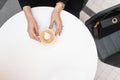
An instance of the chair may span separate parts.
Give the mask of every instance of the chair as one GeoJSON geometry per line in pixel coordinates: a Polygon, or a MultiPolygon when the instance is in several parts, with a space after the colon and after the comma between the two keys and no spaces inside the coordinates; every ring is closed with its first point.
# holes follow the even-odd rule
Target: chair
{"type": "MultiPolygon", "coordinates": [[[[98,55],[99,59],[103,62],[116,67],[120,67],[120,30],[118,31],[117,31],[113,33],[112,32],[109,36],[108,34],[107,36],[100,39],[98,38],[96,38],[93,36],[94,39],[97,47],[98,55]]],[[[98,14],[102,13],[100,12],[96,14],[85,22],[86,25],[90,31],[91,32],[92,32],[92,28],[87,25],[91,22],[91,19],[98,14]]],[[[116,6],[120,6],[120,4],[118,5],[116,6]]]]}

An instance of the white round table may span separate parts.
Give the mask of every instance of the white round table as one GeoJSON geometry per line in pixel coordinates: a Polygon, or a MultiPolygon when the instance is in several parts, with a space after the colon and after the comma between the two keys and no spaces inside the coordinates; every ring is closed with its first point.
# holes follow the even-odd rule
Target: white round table
{"type": "MultiPolygon", "coordinates": [[[[5,23],[0,30],[0,78],[4,78],[4,80],[94,80],[95,75],[97,66],[97,58],[98,60],[96,47],[93,39],[90,33],[84,24],[77,18],[71,14],[65,11],[61,11],[61,16],[64,27],[61,36],[56,38],[54,42],[50,44],[46,45],[31,39],[30,38],[27,32],[27,22],[24,14],[23,11],[18,13],[12,17],[7,21],[5,23]]],[[[49,7],[37,7],[32,9],[33,14],[37,21],[41,30],[48,27],[50,23],[50,19],[53,8],[49,7]]]]}

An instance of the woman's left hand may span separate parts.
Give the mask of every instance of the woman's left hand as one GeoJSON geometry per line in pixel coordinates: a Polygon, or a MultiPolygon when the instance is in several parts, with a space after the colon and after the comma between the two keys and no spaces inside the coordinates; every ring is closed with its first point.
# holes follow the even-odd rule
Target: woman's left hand
{"type": "Polygon", "coordinates": [[[64,3],[60,2],[59,1],[56,5],[56,6],[52,13],[51,18],[51,22],[49,28],[52,29],[54,24],[56,25],[56,30],[55,34],[56,36],[59,35],[59,37],[61,33],[63,28],[62,21],[60,15],[61,10],[63,9],[64,3]]]}

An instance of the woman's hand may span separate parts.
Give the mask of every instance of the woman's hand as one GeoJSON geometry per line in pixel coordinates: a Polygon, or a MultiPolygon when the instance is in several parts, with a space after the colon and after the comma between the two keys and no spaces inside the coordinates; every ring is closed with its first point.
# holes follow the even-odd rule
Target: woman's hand
{"type": "Polygon", "coordinates": [[[25,13],[28,24],[28,31],[30,38],[34,39],[35,40],[39,41],[38,34],[39,36],[38,31],[38,25],[35,19],[32,14],[31,9],[31,7],[29,6],[25,6],[24,8],[23,6],[24,13],[25,13]]]}
{"type": "Polygon", "coordinates": [[[35,19],[32,19],[28,21],[28,31],[30,38],[31,38],[35,40],[39,41],[38,35],[39,37],[38,29],[38,25],[35,19]]]}
{"type": "Polygon", "coordinates": [[[51,16],[51,23],[49,28],[52,29],[54,24],[56,24],[56,30],[55,35],[60,35],[62,31],[62,26],[63,28],[61,19],[60,14],[61,13],[59,13],[55,11],[54,10],[51,16]]]}
{"type": "Polygon", "coordinates": [[[56,24],[56,30],[55,34],[56,36],[61,34],[63,28],[62,21],[60,15],[61,10],[64,8],[64,3],[62,2],[58,2],[56,5],[56,6],[52,13],[51,18],[51,23],[49,28],[52,29],[54,24],[56,24]]]}

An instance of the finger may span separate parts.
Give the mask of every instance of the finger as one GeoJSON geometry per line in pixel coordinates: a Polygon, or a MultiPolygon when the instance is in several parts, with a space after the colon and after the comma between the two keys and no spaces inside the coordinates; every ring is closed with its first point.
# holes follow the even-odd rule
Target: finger
{"type": "Polygon", "coordinates": [[[28,33],[31,39],[34,39],[34,37],[29,31],[28,33]]]}
{"type": "Polygon", "coordinates": [[[50,24],[49,28],[52,29],[54,24],[54,20],[52,20],[50,24]]]}
{"type": "Polygon", "coordinates": [[[58,24],[56,28],[55,36],[56,34],[56,36],[59,35],[61,34],[59,34],[60,30],[60,25],[58,24]]]}
{"type": "Polygon", "coordinates": [[[60,34],[59,32],[60,36],[63,30],[63,26],[61,24],[60,34]]]}
{"type": "Polygon", "coordinates": [[[36,26],[34,30],[35,30],[36,37],[37,36],[39,36],[38,27],[36,26]]]}
{"type": "Polygon", "coordinates": [[[62,24],[61,28],[63,31],[63,27],[64,27],[62,24]]]}
{"type": "Polygon", "coordinates": [[[59,31],[59,36],[60,36],[62,32],[62,27],[59,31]]]}
{"type": "Polygon", "coordinates": [[[28,33],[30,38],[33,39],[33,35],[32,37],[31,32],[29,28],[27,30],[28,33]]]}
{"type": "Polygon", "coordinates": [[[34,29],[35,31],[36,36],[39,36],[38,29],[38,24],[36,24],[34,29]]]}
{"type": "Polygon", "coordinates": [[[58,35],[60,36],[62,31],[62,27],[61,22],[58,27],[58,35]]]}
{"type": "Polygon", "coordinates": [[[33,36],[35,40],[39,41],[38,35],[37,37],[36,34],[33,33],[33,36]]]}
{"type": "Polygon", "coordinates": [[[30,38],[38,41],[39,39],[34,32],[35,31],[29,31],[29,34],[30,38]]]}
{"type": "Polygon", "coordinates": [[[62,31],[62,25],[60,23],[59,30],[59,37],[62,31]]]}
{"type": "Polygon", "coordinates": [[[32,32],[33,39],[37,40],[38,41],[39,41],[39,37],[35,35],[37,34],[33,33],[32,32]]]}

